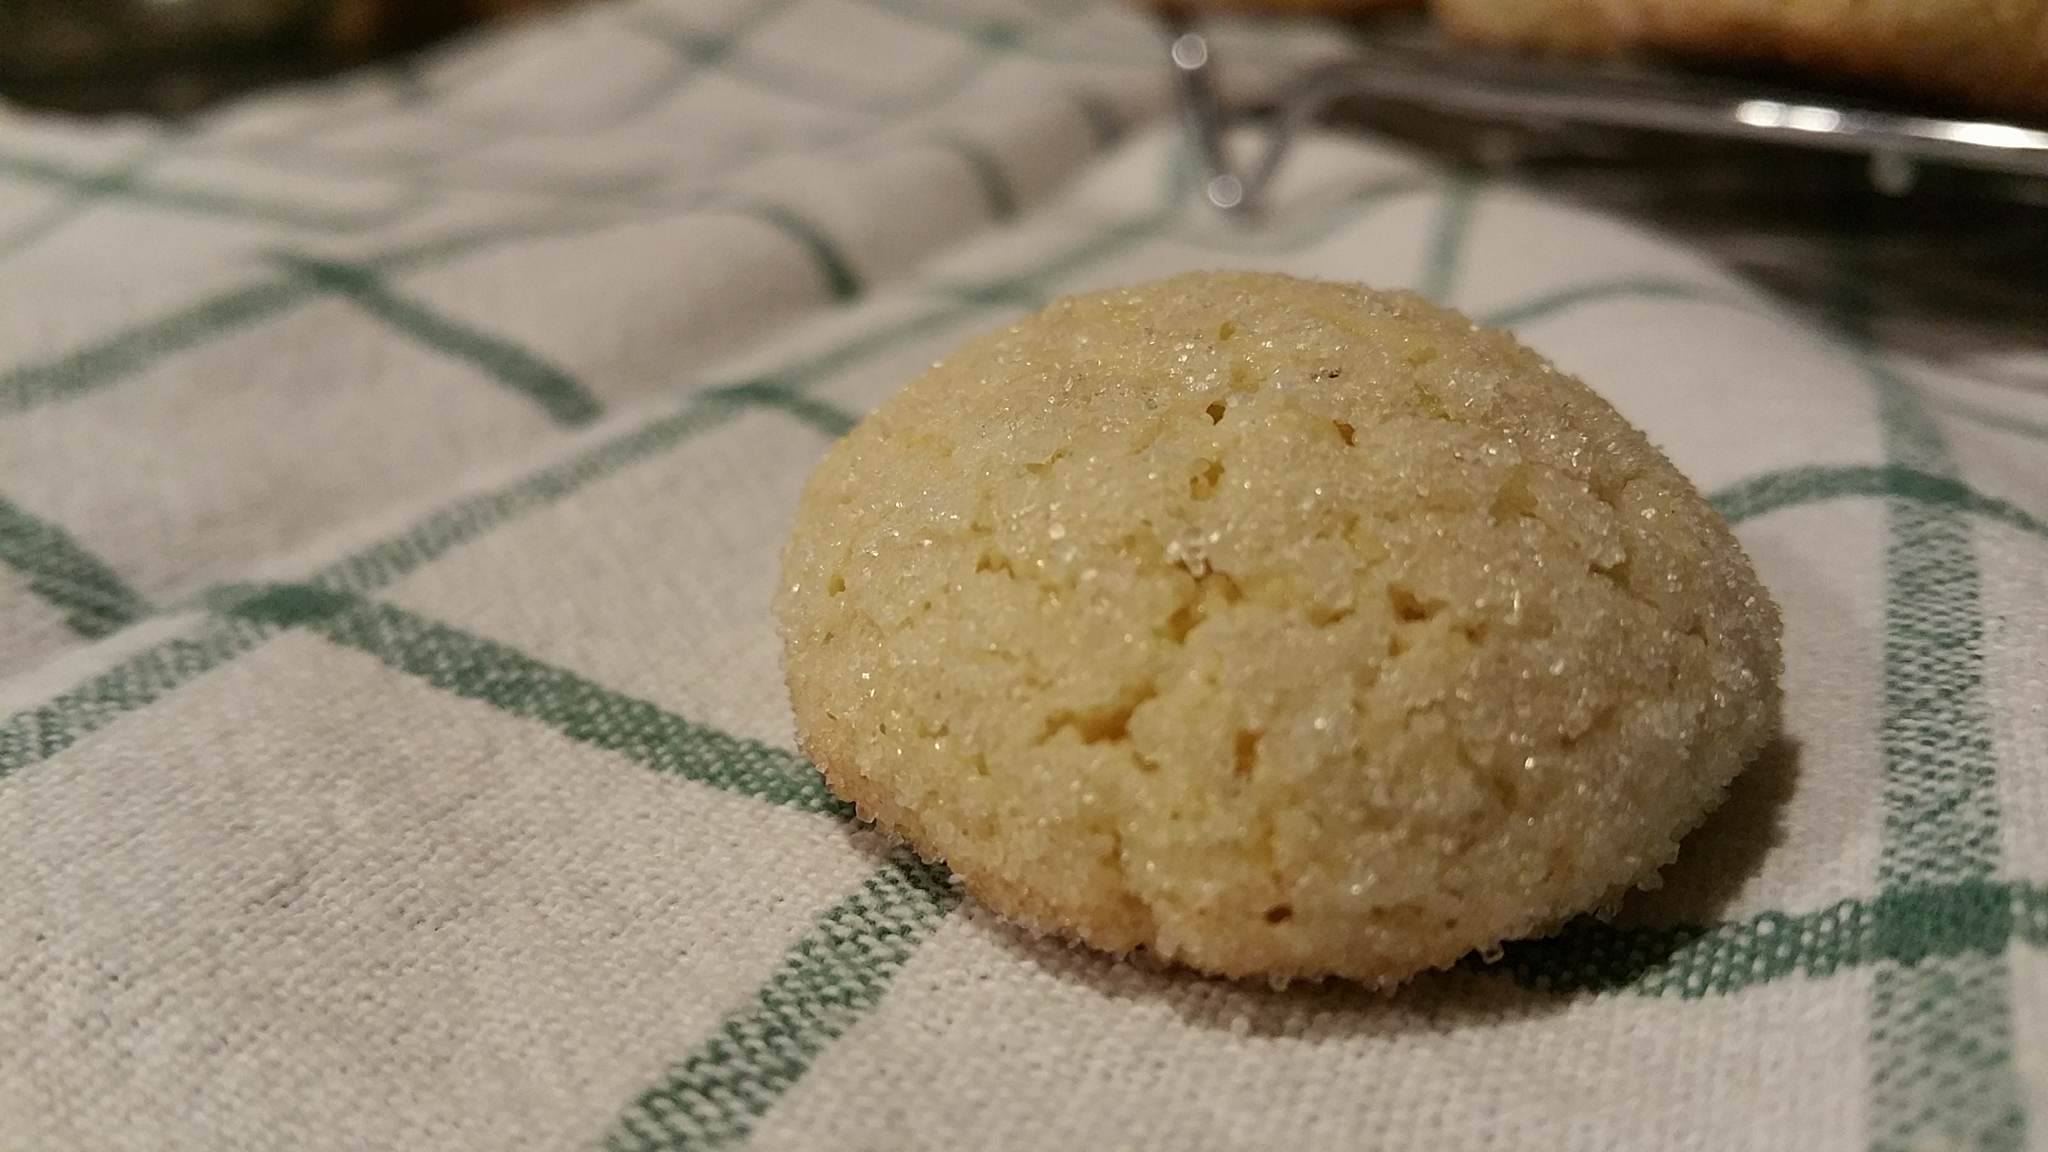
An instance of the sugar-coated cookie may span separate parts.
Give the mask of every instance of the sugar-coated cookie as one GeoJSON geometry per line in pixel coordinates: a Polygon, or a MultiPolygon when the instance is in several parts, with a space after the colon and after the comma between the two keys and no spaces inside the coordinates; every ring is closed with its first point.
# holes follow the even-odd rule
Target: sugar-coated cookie
{"type": "Polygon", "coordinates": [[[1776,728],[1780,658],[1778,612],[1728,528],[1685,478],[1601,397],[1515,341],[1415,296],[1264,274],[1199,274],[1073,299],[973,341],[903,389],[829,451],[802,496],[777,600],[801,746],[860,813],[953,869],[975,896],[1009,918],[1117,953],[1141,948],[1214,974],[1287,978],[1337,975],[1383,986],[1610,904],[1663,866],[1776,728]]]}

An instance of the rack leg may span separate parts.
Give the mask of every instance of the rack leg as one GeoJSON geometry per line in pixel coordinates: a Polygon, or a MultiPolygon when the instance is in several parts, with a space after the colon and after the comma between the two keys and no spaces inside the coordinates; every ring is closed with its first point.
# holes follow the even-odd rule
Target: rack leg
{"type": "Polygon", "coordinates": [[[1186,131],[1203,166],[1202,179],[1205,200],[1221,210],[1236,212],[1248,210],[1244,184],[1234,171],[1227,149],[1228,118],[1216,89],[1214,65],[1207,40],[1197,31],[1184,13],[1170,12],[1164,18],[1181,111],[1186,131]]]}

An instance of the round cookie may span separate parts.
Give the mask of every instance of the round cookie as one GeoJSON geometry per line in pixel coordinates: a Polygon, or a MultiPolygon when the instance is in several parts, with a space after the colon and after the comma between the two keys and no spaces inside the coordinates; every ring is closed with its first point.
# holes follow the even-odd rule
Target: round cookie
{"type": "Polygon", "coordinates": [[[1572,55],[1610,55],[1633,50],[1651,50],[1704,60],[1775,63],[1813,72],[1892,84],[1934,96],[1956,98],[1981,107],[2035,113],[2048,112],[2048,0],[1924,0],[1914,3],[1873,4],[1858,0],[1508,0],[1431,0],[1433,11],[1452,34],[1466,40],[1572,55]]]}
{"type": "Polygon", "coordinates": [[[1425,0],[1140,0],[1141,6],[1166,11],[1192,12],[1203,11],[1290,16],[1314,15],[1327,16],[1352,16],[1398,9],[1420,8],[1425,0]]]}
{"type": "Polygon", "coordinates": [[[1725,524],[1676,470],[1600,397],[1514,341],[1412,295],[1255,274],[1199,274],[1055,303],[1042,313],[970,342],[891,399],[828,452],[802,496],[776,605],[801,746],[860,813],[953,869],[977,898],[1014,920],[1119,953],[1140,947],[1217,975],[1338,976],[1384,985],[1608,905],[1664,865],[1777,725],[1778,613],[1725,524]]]}

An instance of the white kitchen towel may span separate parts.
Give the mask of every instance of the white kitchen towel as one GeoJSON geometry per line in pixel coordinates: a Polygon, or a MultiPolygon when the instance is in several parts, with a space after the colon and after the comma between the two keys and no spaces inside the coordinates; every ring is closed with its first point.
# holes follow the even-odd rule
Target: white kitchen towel
{"type": "MultiPolygon", "coordinates": [[[[633,0],[494,31],[400,68],[243,101],[179,129],[0,112],[0,819],[0,1149],[1233,1149],[2015,1149],[2048,1141],[2048,439],[2047,358],[1937,363],[1886,349],[1896,300],[1847,236],[1814,270],[1837,288],[1827,316],[1793,309],[1684,244],[1360,137],[1312,136],[1289,161],[1261,222],[1234,226],[1195,203],[1152,26],[1122,7],[1065,0],[633,0]],[[831,438],[958,341],[1064,293],[1204,267],[1262,268],[1416,289],[1518,332],[1641,424],[1729,517],[1787,615],[1787,730],[1666,877],[1622,912],[1380,997],[1342,986],[1267,989],[1130,965],[1019,934],[963,900],[943,874],[853,826],[794,748],[768,604],[801,482],[831,438]]],[[[1219,49],[1249,87],[1342,46],[1326,27],[1245,23],[1220,30],[1219,49]]]]}

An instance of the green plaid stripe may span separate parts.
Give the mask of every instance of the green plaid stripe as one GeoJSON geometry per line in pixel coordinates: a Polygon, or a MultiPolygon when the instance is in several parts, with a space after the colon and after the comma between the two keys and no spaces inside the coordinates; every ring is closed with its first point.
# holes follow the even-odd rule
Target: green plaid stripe
{"type": "Polygon", "coordinates": [[[1811,466],[1776,471],[1742,482],[1713,496],[1716,506],[1728,520],[1739,521],[1780,509],[1842,498],[1883,496],[1899,502],[1956,515],[1974,516],[2048,539],[2048,523],[2010,502],[1987,495],[1951,475],[1938,475],[1901,465],[1876,466],[1811,466]]]}
{"type": "Polygon", "coordinates": [[[1006,221],[1016,216],[1019,210],[1019,201],[1001,158],[985,146],[960,135],[948,133],[935,138],[936,143],[959,157],[973,175],[992,218],[999,221],[1006,221]]]}
{"type": "MultiPolygon", "coordinates": [[[[73,220],[115,191],[129,187],[151,163],[163,154],[163,146],[144,147],[137,155],[116,167],[112,172],[95,178],[63,182],[72,193],[60,199],[46,210],[0,238],[0,262],[17,252],[28,248],[73,220]]],[[[0,171],[5,171],[4,163],[0,163],[0,171]]]]}
{"type": "Polygon", "coordinates": [[[728,1016],[714,1034],[628,1106],[604,1141],[611,1152],[712,1149],[740,1141],[809,1068],[821,1052],[879,1004],[893,978],[961,897],[943,872],[900,850],[853,895],[821,914],[814,929],[791,948],[783,962],[748,1005],[728,1016]]]}
{"type": "MultiPolygon", "coordinates": [[[[997,20],[984,21],[943,6],[911,3],[900,0],[867,0],[871,5],[925,26],[978,40],[988,45],[1066,63],[1105,63],[1144,67],[1157,62],[1138,53],[1080,52],[1065,48],[1056,49],[1036,42],[1045,24],[1036,29],[1027,29],[1018,24],[997,20]]],[[[1034,6],[1046,15],[1046,22],[1054,25],[1087,14],[1089,3],[1041,3],[1034,6]]]]}
{"type": "Polygon", "coordinates": [[[856,417],[832,405],[807,396],[800,391],[785,384],[765,382],[751,382],[717,390],[711,394],[716,399],[775,409],[782,411],[827,437],[836,439],[850,431],[857,421],[856,417]]]}
{"type": "MultiPolygon", "coordinates": [[[[1968,523],[1952,505],[1893,496],[1888,502],[1890,537],[1884,560],[1887,608],[1883,669],[1884,710],[1880,736],[1885,824],[1878,879],[1885,894],[1934,883],[1985,884],[1996,874],[2000,818],[1984,669],[1981,579],[1968,523]]],[[[1933,1145],[1978,1149],[2018,1149],[2027,1125],[2012,1064],[2009,976],[2003,947],[1976,953],[1902,960],[1878,967],[1872,994],[1870,1144],[1880,1152],[1904,1152],[1933,1145]]],[[[1925,481],[1950,479],[1955,471],[1946,443],[1917,393],[1868,348],[1869,306],[1858,281],[1845,297],[1841,327],[1859,342],[1859,353],[1877,393],[1887,456],[1925,481]]]]}
{"type": "Polygon", "coordinates": [[[312,231],[344,233],[364,231],[392,223],[421,205],[425,194],[417,189],[391,207],[367,212],[322,211],[287,202],[261,200],[143,180],[140,165],[133,164],[105,173],[82,172],[43,158],[0,155],[0,177],[54,186],[72,192],[72,201],[82,208],[94,200],[117,197],[134,200],[154,207],[257,224],[268,224],[312,231]]]}
{"type": "MultiPolygon", "coordinates": [[[[562,499],[583,485],[728,419],[737,408],[730,404],[696,406],[633,431],[572,460],[499,491],[464,501],[396,538],[374,545],[327,568],[315,578],[320,587],[359,592],[372,591],[518,514],[562,499]]],[[[253,648],[279,630],[278,623],[246,617],[206,625],[198,635],[162,642],[49,702],[11,717],[0,729],[0,777],[47,759],[134,709],[156,702],[188,681],[253,648]]]]}
{"type": "MultiPolygon", "coordinates": [[[[49,362],[19,366],[0,373],[0,417],[76,397],[125,380],[165,358],[246,329],[324,295],[334,288],[302,274],[288,279],[266,279],[219,294],[155,320],[144,321],[49,362]]],[[[442,237],[395,247],[348,267],[367,275],[419,270],[523,240],[561,237],[634,221],[627,217],[551,214],[541,220],[464,229],[442,237]]]]}
{"type": "Polygon", "coordinates": [[[853,265],[829,234],[782,205],[767,202],[755,201],[712,210],[743,214],[760,220],[780,230],[804,248],[818,269],[825,287],[834,300],[842,302],[851,301],[860,295],[863,285],[853,265]]]}
{"type": "Polygon", "coordinates": [[[78,635],[95,639],[125,626],[149,612],[149,604],[106,564],[82,548],[60,528],[31,516],[5,499],[0,499],[0,563],[12,568],[25,578],[33,592],[64,613],[67,623],[78,635]]]}
{"type": "Polygon", "coordinates": [[[310,288],[304,284],[264,281],[218,295],[165,317],[129,328],[97,343],[44,364],[29,364],[0,372],[0,418],[57,400],[76,397],[141,371],[162,358],[196,346],[279,313],[311,295],[310,288]]]}
{"type": "Polygon", "coordinates": [[[720,65],[757,30],[795,7],[796,0],[764,0],[752,7],[736,25],[715,34],[700,34],[677,27],[643,10],[631,13],[621,19],[622,26],[656,41],[675,53],[686,65],[707,70],[720,65]]]}
{"type": "Polygon", "coordinates": [[[257,646],[276,629],[244,621],[209,622],[195,635],[157,644],[46,703],[11,716],[0,728],[0,779],[51,757],[130,712],[163,699],[185,683],[257,646]]]}
{"type": "Polygon", "coordinates": [[[739,410],[740,403],[699,402],[650,421],[577,456],[563,464],[545,468],[520,481],[497,490],[465,498],[432,515],[407,532],[364,549],[322,570],[312,581],[321,587],[365,593],[384,587],[447,552],[529,512],[557,502],[590,483],[663,452],[730,419],[739,410]]]}
{"type": "Polygon", "coordinates": [[[1982,702],[1982,616],[1967,523],[1942,507],[1896,501],[1891,508],[1894,537],[1885,566],[1893,595],[1887,638],[1886,717],[1882,736],[1887,760],[1885,799],[1888,845],[1880,878],[1887,886],[1922,877],[1979,879],[1995,873],[1998,815],[1987,707],[1982,702]]]}
{"type": "Polygon", "coordinates": [[[458,327],[413,302],[400,300],[382,284],[382,277],[430,268],[523,241],[560,238],[637,223],[652,223],[694,213],[739,213],[753,216],[788,234],[813,257],[833,298],[851,300],[861,287],[851,265],[826,233],[780,206],[757,204],[661,207],[637,214],[552,211],[536,219],[466,228],[429,240],[406,243],[349,264],[281,253],[272,257],[298,274],[287,280],[266,279],[221,293],[157,319],[139,323],[49,362],[21,365],[0,373],[0,417],[76,397],[125,380],[165,358],[248,328],[324,295],[338,293],[377,305],[364,310],[413,337],[481,363],[492,373],[508,372],[520,388],[537,387],[548,403],[572,414],[585,408],[563,384],[581,392],[582,386],[507,339],[458,327]]]}
{"type": "Polygon", "coordinates": [[[798,810],[848,817],[851,810],[828,793],[812,767],[789,753],[696,724],[652,705],[608,690],[570,672],[541,663],[510,648],[388,605],[369,602],[352,594],[303,584],[273,586],[259,590],[225,590],[215,596],[220,609],[230,616],[280,628],[304,626],[447,692],[550,727],[571,739],[612,752],[660,772],[798,810]]]}
{"type": "Polygon", "coordinates": [[[1740,921],[1634,929],[1585,919],[1555,937],[1509,945],[1502,961],[1479,969],[1503,972],[1525,987],[1548,992],[1604,992],[1693,999],[1730,994],[1795,975],[1815,979],[1874,964],[1909,968],[1951,959],[1967,963],[2002,955],[2012,940],[2048,944],[2048,887],[1965,880],[1952,884],[1893,889],[1871,900],[1844,900],[1807,915],[1766,912],[1740,921]]]}
{"type": "Polygon", "coordinates": [[[1455,277],[1477,199],[1477,180],[1470,175],[1461,174],[1449,182],[1440,201],[1426,264],[1418,284],[1420,294],[1447,305],[1452,302],[1455,277]]]}
{"type": "Polygon", "coordinates": [[[422,344],[473,365],[514,392],[527,397],[559,424],[572,426],[587,423],[601,412],[602,406],[581,383],[562,370],[510,342],[462,325],[390,290],[373,272],[349,264],[281,253],[275,260],[313,287],[346,299],[422,344]]]}

